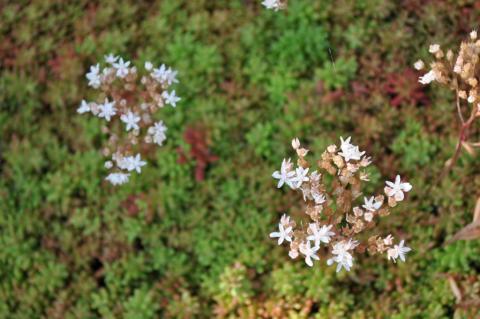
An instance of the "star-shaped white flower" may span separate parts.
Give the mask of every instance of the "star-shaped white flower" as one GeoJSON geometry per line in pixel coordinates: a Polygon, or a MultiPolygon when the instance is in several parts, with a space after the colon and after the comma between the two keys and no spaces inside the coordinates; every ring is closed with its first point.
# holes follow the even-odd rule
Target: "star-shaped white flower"
{"type": "Polygon", "coordinates": [[[176,107],[176,103],[182,99],[178,97],[177,97],[174,89],[172,92],[168,93],[169,92],[165,91],[162,93],[162,97],[165,99],[165,103],[168,104],[169,104],[173,107],[176,107]]]}
{"type": "Polygon", "coordinates": [[[327,260],[327,265],[331,265],[335,262],[337,265],[336,272],[339,272],[343,267],[349,272],[353,264],[353,257],[349,251],[353,249],[358,245],[357,241],[352,241],[350,238],[348,241],[344,241],[336,243],[333,247],[332,254],[335,256],[327,260]]]}
{"type": "Polygon", "coordinates": [[[109,55],[105,55],[104,57],[106,62],[110,64],[112,64],[116,63],[119,57],[118,56],[114,56],[111,52],[109,55]]]}
{"type": "Polygon", "coordinates": [[[316,254],[319,248],[318,246],[311,247],[311,243],[312,242],[309,241],[302,243],[299,246],[300,253],[302,253],[305,257],[305,262],[308,266],[312,267],[313,265],[313,261],[312,259],[318,260],[320,259],[316,254]]]}
{"type": "Polygon", "coordinates": [[[278,228],[279,226],[279,231],[270,233],[269,237],[272,238],[278,238],[278,245],[281,245],[285,240],[289,242],[293,241],[292,240],[291,236],[292,228],[293,227],[289,226],[285,228],[282,223],[279,223],[278,228]]]}
{"type": "Polygon", "coordinates": [[[313,198],[316,205],[320,205],[326,202],[326,198],[325,195],[320,193],[316,191],[312,191],[311,194],[313,198]]]}
{"type": "Polygon", "coordinates": [[[174,83],[178,83],[177,76],[178,72],[172,69],[173,68],[167,68],[163,63],[159,68],[155,69],[154,68],[152,74],[151,72],[152,77],[158,81],[160,83],[164,85],[168,85],[168,86],[174,83]]]}
{"type": "Polygon", "coordinates": [[[386,195],[390,197],[394,197],[394,199],[398,202],[403,200],[404,198],[404,192],[408,192],[412,189],[412,185],[411,184],[406,182],[402,184],[400,175],[397,175],[395,181],[395,182],[386,181],[386,185],[387,185],[384,189],[386,195]]]}
{"type": "Polygon", "coordinates": [[[99,71],[100,73],[100,67],[98,63],[96,65],[92,65],[90,68],[90,71],[86,74],[86,78],[89,80],[88,85],[96,89],[100,87],[101,83],[100,76],[99,71]]]}
{"type": "Polygon", "coordinates": [[[335,233],[329,230],[334,226],[330,225],[323,225],[322,227],[318,228],[317,224],[313,223],[311,223],[310,225],[309,223],[309,228],[312,233],[312,235],[308,236],[307,239],[308,240],[314,241],[315,245],[316,246],[320,246],[321,243],[329,243],[331,239],[331,237],[336,234],[335,233]]]}
{"type": "Polygon", "coordinates": [[[123,58],[120,58],[119,61],[114,63],[113,66],[116,70],[116,76],[120,78],[123,78],[127,76],[129,71],[129,69],[130,61],[124,61],[123,58]]]}
{"type": "Polygon", "coordinates": [[[113,185],[120,185],[125,183],[128,182],[128,181],[130,174],[124,173],[110,173],[105,179],[111,183],[113,185]]]}
{"type": "Polygon", "coordinates": [[[89,104],[84,100],[82,100],[80,105],[77,109],[77,113],[81,114],[92,111],[91,110],[89,104]]]}
{"type": "Polygon", "coordinates": [[[278,188],[280,188],[285,184],[291,187],[292,188],[293,179],[295,175],[295,171],[292,171],[292,164],[288,158],[288,160],[284,159],[282,162],[281,169],[280,171],[275,171],[272,175],[272,177],[279,180],[277,187],[278,188]]]}
{"type": "Polygon", "coordinates": [[[125,123],[126,125],[126,131],[128,131],[132,129],[135,130],[139,129],[139,127],[137,123],[140,121],[140,117],[137,114],[130,111],[128,111],[127,114],[123,114],[121,117],[121,121],[125,123]]]}
{"type": "Polygon", "coordinates": [[[309,168],[298,167],[295,171],[295,177],[293,178],[294,184],[294,188],[299,188],[303,183],[304,182],[309,181],[309,177],[307,176],[309,169],[309,168]]]}
{"type": "Polygon", "coordinates": [[[168,68],[166,75],[166,81],[168,85],[172,85],[174,83],[178,83],[177,77],[178,71],[171,69],[173,68],[168,68]]]}
{"type": "Polygon", "coordinates": [[[362,207],[369,211],[373,212],[378,210],[382,205],[382,202],[378,201],[377,202],[373,196],[368,199],[365,196],[364,199],[364,205],[362,205],[362,207]]]}
{"type": "Polygon", "coordinates": [[[396,262],[396,258],[400,258],[401,261],[405,262],[405,256],[410,250],[411,252],[411,248],[404,246],[404,240],[401,240],[400,244],[396,245],[392,248],[388,249],[387,254],[387,256],[389,260],[393,260],[393,262],[396,262]]]}
{"type": "Polygon", "coordinates": [[[351,137],[349,137],[345,140],[344,141],[342,136],[341,139],[341,147],[340,145],[341,150],[338,154],[344,157],[345,161],[347,162],[351,160],[361,160],[361,158],[365,153],[364,151],[360,153],[359,147],[354,145],[350,143],[351,137]]]}
{"type": "Polygon", "coordinates": [[[158,122],[154,123],[154,125],[150,127],[149,128],[147,132],[153,138],[153,142],[161,146],[165,140],[166,138],[166,134],[167,128],[164,124],[162,120],[158,122]]]}
{"type": "Polygon", "coordinates": [[[110,121],[111,117],[115,115],[117,110],[116,110],[114,101],[110,102],[109,102],[107,98],[106,98],[104,103],[99,105],[99,109],[100,111],[98,115],[99,118],[104,118],[108,121],[110,121]]]}
{"type": "Polygon", "coordinates": [[[126,158],[127,164],[127,170],[130,171],[134,170],[138,173],[141,173],[141,166],[142,168],[145,164],[146,166],[146,162],[141,160],[141,158],[140,154],[135,155],[137,156],[130,156],[126,158]]]}

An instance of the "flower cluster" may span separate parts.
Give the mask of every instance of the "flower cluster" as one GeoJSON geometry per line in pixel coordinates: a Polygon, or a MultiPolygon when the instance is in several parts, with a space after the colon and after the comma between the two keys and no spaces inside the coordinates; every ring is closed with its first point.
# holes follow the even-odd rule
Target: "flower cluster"
{"type": "Polygon", "coordinates": [[[388,216],[392,208],[405,199],[405,193],[409,192],[412,188],[411,184],[404,182],[398,174],[393,182],[387,181],[384,190],[385,195],[369,196],[363,196],[363,203],[354,205],[362,195],[362,183],[369,181],[368,173],[364,169],[371,164],[371,159],[355,145],[351,144],[351,138],[341,139],[340,147],[333,145],[328,146],[317,163],[318,171],[313,169],[305,157],[309,151],[301,146],[298,139],[292,140],[292,146],[298,155],[297,166],[293,164],[290,159],[283,159],[280,170],[274,172],[272,176],[279,181],[276,187],[280,188],[285,185],[302,194],[305,205],[305,214],[309,221],[298,224],[285,214],[281,218],[277,231],[271,233],[269,237],[278,239],[278,245],[289,242],[289,256],[294,259],[301,255],[308,266],[313,266],[313,262],[320,259],[319,254],[322,244],[325,252],[329,251],[330,258],[326,260],[328,265],[337,264],[336,272],[344,268],[349,271],[353,265],[354,252],[363,253],[367,250],[370,254],[385,253],[387,258],[395,262],[399,259],[405,262],[405,254],[412,249],[405,246],[403,240],[397,245],[393,245],[393,237],[389,235],[383,238],[377,235],[371,235],[361,243],[364,231],[371,230],[375,227],[379,217],[388,216]]]}
{"type": "Polygon", "coordinates": [[[109,135],[108,143],[103,150],[103,155],[110,158],[105,163],[105,168],[112,171],[105,179],[115,186],[128,182],[131,172],[141,173],[141,169],[147,163],[141,159],[141,143],[154,144],[161,146],[166,139],[167,128],[162,121],[155,121],[153,117],[157,110],[167,105],[175,108],[180,99],[173,90],[168,91],[169,87],[177,82],[177,71],[163,65],[156,69],[151,62],[145,62],[142,74],[131,63],[120,57],[111,54],[105,57],[105,65],[102,69],[99,63],[90,67],[89,71],[86,75],[88,85],[101,91],[97,100],[89,102],[83,100],[76,111],[81,114],[89,113],[105,121],[103,131],[109,135]]]}
{"type": "MultiPolygon", "coordinates": [[[[469,142],[470,128],[476,118],[480,117],[480,94],[478,82],[480,75],[479,61],[480,59],[480,41],[477,37],[477,31],[473,30],[470,34],[469,39],[461,44],[458,53],[454,53],[451,49],[444,53],[439,44],[432,44],[429,48],[429,52],[434,55],[435,60],[430,65],[430,70],[418,79],[421,84],[428,84],[432,82],[436,82],[456,92],[456,107],[458,116],[461,124],[457,146],[454,155],[448,162],[447,171],[453,166],[458,158],[462,147],[473,155],[473,147],[480,147],[480,142],[469,142]]],[[[423,61],[419,60],[413,66],[419,70],[423,69],[425,65],[423,61]]]]}
{"type": "Polygon", "coordinates": [[[262,4],[265,8],[270,9],[276,11],[283,9],[286,7],[286,1],[284,0],[264,0],[262,3],[262,4]]]}

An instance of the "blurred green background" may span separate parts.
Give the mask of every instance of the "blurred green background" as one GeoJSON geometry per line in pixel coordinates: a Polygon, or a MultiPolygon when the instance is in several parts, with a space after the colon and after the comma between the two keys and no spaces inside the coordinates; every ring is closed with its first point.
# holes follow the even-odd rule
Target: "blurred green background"
{"type": "Polygon", "coordinates": [[[480,184],[478,159],[465,153],[442,183],[432,183],[455,148],[457,125],[452,93],[436,86],[422,87],[411,64],[419,58],[428,58],[428,44],[435,43],[454,49],[480,21],[480,4],[472,0],[329,0],[289,0],[287,11],[266,11],[257,0],[61,1],[19,1],[0,2],[0,175],[0,318],[458,318],[478,318],[480,301],[480,245],[476,240],[445,245],[445,241],[470,221],[480,184]],[[353,136],[353,142],[372,155],[376,166],[368,192],[383,189],[383,181],[399,173],[415,186],[406,203],[379,225],[382,231],[404,239],[413,250],[406,263],[392,264],[384,256],[358,257],[351,272],[338,273],[323,260],[310,269],[300,260],[290,260],[285,249],[268,238],[283,212],[299,217],[302,209],[299,195],[278,189],[271,175],[283,158],[293,156],[289,141],[296,136],[318,157],[327,145],[338,142],[339,136],[353,136]],[[147,60],[178,68],[180,84],[175,87],[182,100],[176,109],[167,108],[158,113],[169,128],[166,146],[157,149],[140,175],[116,189],[102,181],[106,174],[99,148],[106,141],[98,120],[74,112],[82,99],[93,99],[97,94],[86,87],[86,70],[110,52],[142,64],[147,60]],[[217,160],[189,150],[205,144],[217,160]],[[450,287],[454,281],[463,297],[457,300],[450,287]]]}

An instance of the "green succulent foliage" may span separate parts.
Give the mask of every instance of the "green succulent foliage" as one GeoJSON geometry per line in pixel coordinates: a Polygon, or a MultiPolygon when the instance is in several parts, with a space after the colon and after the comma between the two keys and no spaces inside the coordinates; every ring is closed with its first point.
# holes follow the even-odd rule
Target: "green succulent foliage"
{"type": "Polygon", "coordinates": [[[480,18],[471,1],[425,2],[417,1],[328,1],[290,0],[286,11],[266,11],[258,1],[221,0],[100,1],[57,2],[49,1],[9,1],[0,10],[0,223],[0,318],[211,318],[216,317],[251,318],[271,303],[292,305],[282,314],[287,318],[468,318],[466,310],[459,308],[446,278],[454,275],[470,295],[477,296],[479,260],[477,241],[444,243],[471,220],[480,173],[475,156],[462,155],[457,166],[442,182],[432,183],[455,147],[458,129],[451,94],[433,86],[425,91],[432,103],[422,108],[391,108],[382,87],[385,73],[400,73],[420,57],[428,57],[427,44],[457,45],[466,28],[474,28],[480,18]],[[377,193],[397,172],[414,185],[403,207],[380,221],[378,228],[406,240],[413,249],[406,262],[393,265],[383,257],[355,255],[353,272],[336,274],[334,268],[325,266],[325,256],[311,269],[301,259],[291,260],[284,249],[268,238],[282,213],[301,214],[301,200],[285,190],[278,190],[271,176],[284,158],[295,156],[289,141],[298,136],[313,160],[341,135],[350,137],[373,157],[375,167],[369,168],[370,180],[364,194],[377,193]],[[167,144],[152,153],[144,172],[122,187],[110,188],[103,180],[106,173],[100,150],[105,141],[100,121],[74,112],[82,99],[91,100],[97,95],[86,87],[85,70],[111,52],[132,60],[140,67],[148,60],[178,68],[180,83],[175,88],[182,99],[177,108],[163,108],[158,115],[168,126],[167,144]],[[177,149],[191,149],[182,136],[188,126],[204,128],[209,138],[209,151],[220,158],[206,168],[204,181],[194,180],[195,161],[179,165],[177,149]],[[337,101],[328,97],[334,93],[343,92],[337,101]],[[304,302],[312,303],[308,310],[301,310],[304,302]]]}
{"type": "Polygon", "coordinates": [[[425,133],[421,124],[417,121],[413,119],[408,119],[406,122],[405,127],[396,137],[392,144],[392,152],[400,158],[402,158],[402,164],[405,168],[414,167],[420,167],[425,166],[434,161],[434,159],[441,145],[441,141],[438,139],[425,133]]]}

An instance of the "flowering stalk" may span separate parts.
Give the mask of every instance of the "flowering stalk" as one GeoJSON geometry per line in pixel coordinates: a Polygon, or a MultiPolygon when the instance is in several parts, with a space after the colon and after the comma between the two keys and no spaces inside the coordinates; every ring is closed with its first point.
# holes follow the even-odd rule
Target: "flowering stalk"
{"type": "MultiPolygon", "coordinates": [[[[432,82],[436,82],[456,92],[456,107],[460,125],[457,144],[453,156],[447,161],[446,168],[441,176],[445,176],[455,164],[459,157],[462,147],[466,149],[469,153],[473,153],[473,148],[480,147],[480,143],[469,142],[471,126],[480,115],[480,100],[478,86],[478,79],[480,71],[478,66],[478,62],[480,58],[480,40],[477,40],[477,32],[474,30],[467,41],[461,43],[458,54],[455,54],[452,50],[448,50],[446,54],[442,51],[440,45],[436,44],[430,45],[429,52],[434,55],[435,61],[431,63],[431,70],[419,78],[419,82],[423,84],[428,84],[432,82]],[[464,116],[465,108],[469,109],[468,117],[464,116]]],[[[416,69],[420,70],[424,68],[424,62],[420,60],[414,64],[416,69]]]]}
{"type": "Polygon", "coordinates": [[[330,257],[327,261],[328,265],[337,264],[337,273],[344,267],[348,272],[353,264],[353,252],[363,253],[367,251],[372,254],[385,253],[388,259],[405,261],[405,256],[411,249],[405,246],[402,239],[398,245],[393,245],[393,237],[389,235],[383,238],[377,235],[372,235],[365,241],[361,243],[361,237],[365,231],[374,229],[379,218],[390,214],[390,209],[394,207],[405,198],[405,193],[411,190],[412,186],[397,175],[394,182],[387,181],[384,190],[387,199],[382,195],[363,197],[363,205],[354,205],[362,194],[362,183],[369,181],[368,174],[363,170],[371,164],[371,159],[361,152],[358,147],[350,143],[351,137],[344,140],[341,138],[340,149],[335,145],[331,145],[326,149],[317,163],[319,171],[313,170],[311,165],[305,158],[309,150],[301,147],[298,139],[292,140],[292,145],[298,156],[297,167],[289,160],[284,159],[280,170],[274,172],[272,176],[279,181],[276,187],[280,188],[285,185],[294,190],[301,193],[306,204],[305,213],[309,219],[308,223],[299,225],[285,214],[281,218],[277,231],[270,234],[270,238],[277,238],[278,245],[288,242],[290,247],[289,255],[293,260],[301,254],[308,266],[313,266],[313,261],[320,259],[317,253],[323,245],[330,252],[330,257]],[[324,178],[328,174],[332,178],[324,178]]]}
{"type": "Polygon", "coordinates": [[[114,185],[119,185],[127,182],[132,171],[139,173],[146,162],[141,159],[142,142],[162,145],[166,138],[167,128],[162,121],[155,122],[153,117],[157,110],[167,105],[175,107],[180,98],[176,96],[175,89],[168,93],[167,89],[173,84],[178,82],[176,78],[177,72],[163,65],[158,68],[154,68],[151,62],[145,62],[143,75],[139,75],[137,68],[122,58],[111,54],[105,57],[105,66],[102,70],[99,64],[92,66],[86,76],[88,80],[88,85],[101,91],[97,101],[87,102],[83,100],[77,112],[81,114],[88,113],[105,120],[103,131],[109,135],[108,143],[103,149],[103,155],[112,158],[104,163],[106,168],[112,171],[105,179],[114,185]]]}

